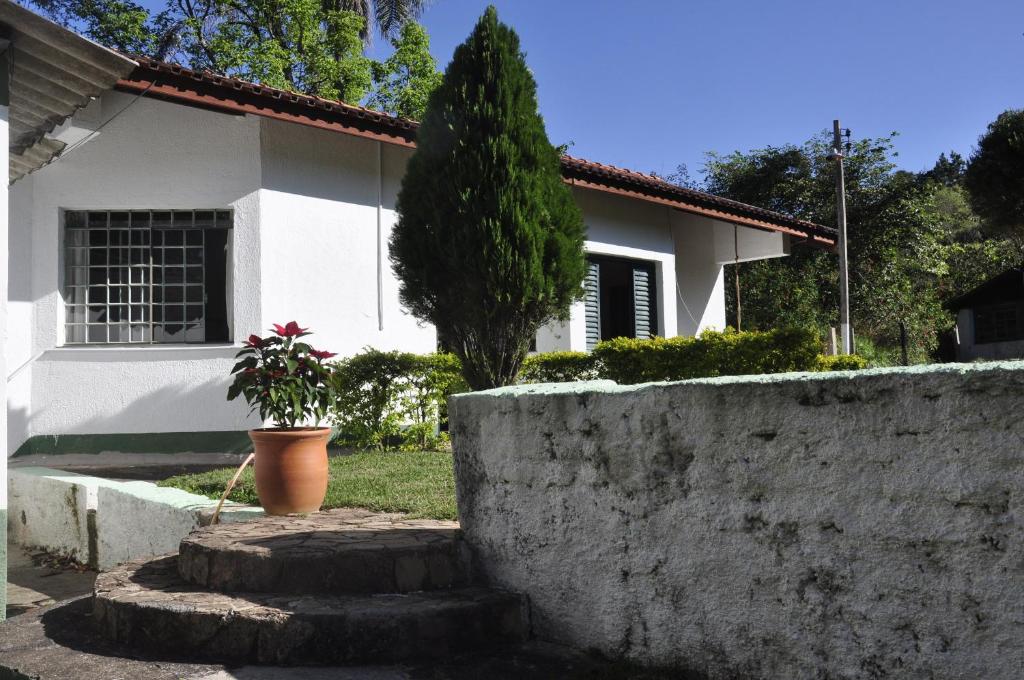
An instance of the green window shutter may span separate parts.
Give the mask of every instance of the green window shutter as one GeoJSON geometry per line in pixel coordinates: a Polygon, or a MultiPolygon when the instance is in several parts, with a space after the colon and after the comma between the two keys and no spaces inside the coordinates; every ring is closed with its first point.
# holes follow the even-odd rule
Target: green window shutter
{"type": "Polygon", "coordinates": [[[599,266],[597,262],[589,261],[584,284],[585,296],[586,344],[587,350],[592,350],[601,339],[600,298],[600,287],[599,266]]]}
{"type": "Polygon", "coordinates": [[[641,339],[647,339],[657,334],[657,328],[656,309],[657,299],[654,293],[653,268],[648,264],[638,264],[633,266],[634,321],[635,325],[635,337],[641,339]]]}

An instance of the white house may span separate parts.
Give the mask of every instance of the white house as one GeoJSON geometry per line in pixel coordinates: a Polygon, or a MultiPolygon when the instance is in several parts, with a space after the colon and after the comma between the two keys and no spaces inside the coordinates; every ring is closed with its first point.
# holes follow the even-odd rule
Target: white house
{"type": "Polygon", "coordinates": [[[1016,359],[1024,357],[1024,268],[1014,267],[1006,270],[949,302],[946,306],[957,314],[957,322],[955,332],[957,361],[1016,359]]]}
{"type": "MultiPolygon", "coordinates": [[[[397,192],[414,144],[416,123],[346,104],[289,93],[143,58],[133,70],[49,135],[68,144],[45,165],[29,173],[12,162],[9,214],[9,317],[7,323],[9,453],[112,450],[136,452],[230,450],[247,446],[244,430],[256,424],[243,403],[225,401],[229,370],[241,339],[293,319],[314,330],[316,344],[346,356],[368,346],[428,353],[436,348],[435,332],[403,311],[386,252],[397,192]]],[[[725,323],[723,264],[786,255],[798,241],[829,247],[834,237],[830,229],[670,184],[646,175],[566,156],[562,171],[585,215],[591,264],[587,300],[573,309],[569,323],[545,329],[537,337],[537,350],[586,349],[607,336],[691,335],[725,323]]]]}

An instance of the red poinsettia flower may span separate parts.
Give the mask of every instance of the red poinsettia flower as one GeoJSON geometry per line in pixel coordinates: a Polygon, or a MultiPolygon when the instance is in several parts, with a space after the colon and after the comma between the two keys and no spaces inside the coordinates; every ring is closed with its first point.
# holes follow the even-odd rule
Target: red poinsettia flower
{"type": "Polygon", "coordinates": [[[296,321],[292,321],[283,326],[277,324],[273,324],[275,332],[280,336],[285,337],[295,337],[304,334],[308,329],[299,327],[296,321]]]}
{"type": "Polygon", "coordinates": [[[332,352],[319,350],[310,350],[310,354],[314,357],[321,360],[328,359],[338,355],[332,352]]]}
{"type": "Polygon", "coordinates": [[[244,344],[246,347],[253,348],[258,348],[262,347],[264,342],[262,338],[252,333],[244,344]]]}

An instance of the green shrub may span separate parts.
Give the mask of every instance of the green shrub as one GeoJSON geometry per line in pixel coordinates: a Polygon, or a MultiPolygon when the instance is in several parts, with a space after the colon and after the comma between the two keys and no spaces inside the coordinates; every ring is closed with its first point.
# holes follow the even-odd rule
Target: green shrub
{"type": "Polygon", "coordinates": [[[447,436],[438,432],[438,425],[446,416],[447,396],[465,389],[457,358],[448,354],[419,355],[405,352],[382,352],[368,347],[361,353],[337,363],[331,377],[335,395],[330,414],[338,430],[337,441],[344,445],[360,448],[423,450],[443,447],[447,436]]]}
{"type": "Polygon", "coordinates": [[[706,331],[698,337],[655,338],[647,340],[620,338],[598,343],[593,352],[598,363],[600,376],[624,384],[676,380],[727,375],[740,375],[813,370],[822,345],[815,330],[796,328],[775,330],[764,332],[706,331]]]}
{"type": "Polygon", "coordinates": [[[573,351],[556,351],[536,354],[527,357],[519,375],[519,381],[525,383],[568,382],[596,379],[599,377],[598,365],[595,355],[587,352],[573,351]]]}
{"type": "Polygon", "coordinates": [[[832,356],[826,355],[822,355],[817,358],[816,364],[813,370],[818,371],[832,371],[859,370],[867,368],[868,362],[866,358],[856,355],[838,355],[832,356]]]}

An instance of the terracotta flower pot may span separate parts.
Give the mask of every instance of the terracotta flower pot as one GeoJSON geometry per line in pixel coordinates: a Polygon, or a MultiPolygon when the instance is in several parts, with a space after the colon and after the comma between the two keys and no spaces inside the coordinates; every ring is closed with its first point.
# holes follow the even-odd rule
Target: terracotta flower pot
{"type": "Polygon", "coordinates": [[[249,431],[255,450],[255,481],[257,493],[264,511],[269,515],[283,515],[295,513],[311,513],[319,510],[325,497],[328,479],[327,445],[331,432],[329,428],[297,428],[293,429],[258,429],[249,431]]]}

